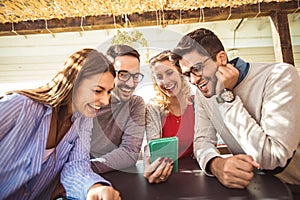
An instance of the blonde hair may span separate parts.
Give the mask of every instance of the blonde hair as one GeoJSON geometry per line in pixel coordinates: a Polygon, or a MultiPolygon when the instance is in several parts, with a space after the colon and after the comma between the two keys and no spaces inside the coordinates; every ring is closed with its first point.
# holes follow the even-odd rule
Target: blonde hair
{"type": "MultiPolygon", "coordinates": [[[[166,50],[153,57],[149,60],[152,76],[152,77],[154,84],[155,96],[152,103],[156,104],[157,105],[163,110],[165,115],[168,115],[170,111],[170,102],[169,98],[161,89],[156,82],[155,78],[154,77],[154,66],[157,62],[170,61],[176,68],[179,73],[182,74],[182,71],[179,64],[178,60],[172,59],[177,56],[169,50],[166,50]]],[[[180,91],[179,96],[185,99],[186,103],[184,106],[188,104],[189,103],[190,91],[191,90],[189,85],[182,75],[181,76],[182,86],[180,91]]]]}
{"type": "Polygon", "coordinates": [[[35,89],[17,90],[10,92],[11,93],[13,92],[21,94],[41,103],[49,105],[55,108],[61,106],[66,105],[72,101],[73,88],[74,90],[82,80],[99,73],[103,73],[109,71],[115,78],[115,71],[113,66],[109,60],[101,53],[94,49],[87,48],[78,51],[72,54],[66,61],[63,68],[54,76],[52,80],[43,86],[35,89]]]}

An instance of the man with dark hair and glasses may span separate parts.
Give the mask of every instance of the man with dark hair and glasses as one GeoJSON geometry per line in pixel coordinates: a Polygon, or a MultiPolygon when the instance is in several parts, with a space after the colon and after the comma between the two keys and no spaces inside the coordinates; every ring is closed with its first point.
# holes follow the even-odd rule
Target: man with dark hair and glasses
{"type": "Polygon", "coordinates": [[[118,44],[110,46],[106,53],[108,58],[111,58],[115,68],[117,76],[115,79],[115,87],[112,92],[110,103],[108,106],[102,107],[94,121],[91,143],[91,149],[90,153],[91,157],[91,163],[93,170],[97,173],[102,173],[114,170],[119,170],[134,165],[138,159],[141,148],[143,138],[145,129],[145,104],[141,96],[133,95],[133,93],[139,82],[141,82],[144,76],[140,71],[140,55],[135,49],[127,45],[118,44]]]}
{"type": "Polygon", "coordinates": [[[190,67],[190,70],[183,73],[183,74],[190,82],[191,74],[193,74],[195,76],[200,77],[206,62],[210,60],[208,59],[212,59],[209,57],[202,62],[198,62],[194,64],[194,65],[190,67]]]}
{"type": "Polygon", "coordinates": [[[196,117],[194,143],[194,153],[201,167],[207,175],[215,175],[223,185],[232,188],[243,188],[249,185],[254,176],[254,168],[260,168],[266,173],[272,173],[286,183],[300,185],[300,172],[299,168],[300,158],[300,122],[300,106],[299,102],[300,96],[300,78],[294,66],[284,63],[247,63],[240,58],[236,58],[229,62],[224,48],[218,37],[210,30],[201,28],[187,34],[182,38],[173,51],[177,54],[182,72],[192,84],[198,88],[195,100],[196,117]],[[222,158],[216,146],[218,133],[234,156],[222,158]]]}

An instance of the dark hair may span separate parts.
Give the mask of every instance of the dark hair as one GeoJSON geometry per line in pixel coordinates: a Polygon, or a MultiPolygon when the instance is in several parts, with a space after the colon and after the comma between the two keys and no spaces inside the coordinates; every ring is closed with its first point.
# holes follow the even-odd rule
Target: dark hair
{"type": "Polygon", "coordinates": [[[137,50],[127,45],[121,44],[116,44],[118,45],[114,45],[110,46],[106,53],[106,55],[111,57],[114,60],[111,62],[114,62],[115,58],[119,56],[132,56],[138,59],[139,62],[140,60],[140,55],[137,50]]]}
{"type": "Polygon", "coordinates": [[[94,49],[90,49],[86,48],[76,52],[71,55],[64,64],[64,66],[53,78],[50,82],[41,87],[34,89],[20,90],[12,91],[17,93],[22,94],[32,99],[45,104],[49,105],[53,107],[59,107],[63,105],[66,105],[72,101],[72,95],[74,91],[80,82],[85,79],[95,74],[109,72],[115,77],[116,75],[114,68],[111,62],[101,53],[94,49]]]}
{"type": "Polygon", "coordinates": [[[221,51],[225,51],[223,46],[220,40],[213,32],[209,30],[204,28],[200,28],[193,31],[189,33],[182,37],[182,38],[179,42],[176,47],[173,51],[176,54],[181,56],[181,57],[185,54],[195,50],[199,53],[206,56],[210,56],[215,62],[216,58],[216,55],[221,51]]]}

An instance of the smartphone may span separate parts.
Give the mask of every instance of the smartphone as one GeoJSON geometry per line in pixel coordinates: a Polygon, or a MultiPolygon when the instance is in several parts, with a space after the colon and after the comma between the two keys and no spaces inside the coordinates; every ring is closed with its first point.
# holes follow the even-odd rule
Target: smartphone
{"type": "Polygon", "coordinates": [[[148,144],[150,152],[150,161],[153,162],[159,157],[164,157],[172,158],[174,162],[172,172],[177,172],[178,170],[178,138],[175,136],[173,137],[162,138],[150,140],[148,144]]]}

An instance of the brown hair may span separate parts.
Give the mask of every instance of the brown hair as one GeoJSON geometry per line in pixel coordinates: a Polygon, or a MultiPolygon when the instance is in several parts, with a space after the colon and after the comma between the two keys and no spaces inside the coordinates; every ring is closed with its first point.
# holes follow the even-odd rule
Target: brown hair
{"type": "MultiPolygon", "coordinates": [[[[50,129],[49,134],[51,134],[51,130],[53,130],[55,137],[55,148],[59,141],[59,137],[60,132],[65,135],[62,128],[64,123],[66,122],[65,119],[69,119],[67,115],[67,109],[68,105],[72,102],[72,96],[82,80],[86,79],[93,75],[109,72],[115,77],[116,76],[114,68],[111,62],[101,53],[94,49],[87,49],[87,48],[76,52],[71,55],[66,61],[63,68],[56,74],[50,82],[38,88],[34,89],[20,90],[16,90],[8,93],[18,93],[28,97],[38,102],[48,105],[52,106],[52,115],[50,129]]],[[[55,153],[56,156],[56,150],[55,153]]]]}
{"type": "Polygon", "coordinates": [[[36,101],[49,105],[53,107],[59,107],[62,105],[66,105],[72,101],[72,93],[81,81],[95,74],[102,73],[109,71],[114,77],[116,76],[115,71],[113,66],[107,58],[101,53],[94,49],[90,49],[86,48],[78,51],[72,54],[66,61],[63,68],[58,72],[50,82],[41,87],[34,89],[20,90],[12,91],[28,97],[36,101]]]}
{"type": "MultiPolygon", "coordinates": [[[[166,115],[170,112],[169,106],[170,102],[167,95],[163,92],[161,90],[156,81],[154,77],[154,70],[153,68],[155,64],[159,62],[168,61],[172,63],[180,74],[182,73],[178,60],[175,60],[172,58],[177,56],[172,52],[170,50],[166,50],[151,58],[149,61],[152,74],[152,78],[154,83],[154,89],[156,94],[154,98],[153,99],[154,103],[156,104],[163,109],[166,115]]],[[[190,93],[190,87],[187,81],[181,75],[182,85],[180,95],[183,95],[183,98],[185,98],[188,104],[190,93]]]]}

